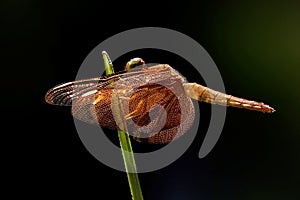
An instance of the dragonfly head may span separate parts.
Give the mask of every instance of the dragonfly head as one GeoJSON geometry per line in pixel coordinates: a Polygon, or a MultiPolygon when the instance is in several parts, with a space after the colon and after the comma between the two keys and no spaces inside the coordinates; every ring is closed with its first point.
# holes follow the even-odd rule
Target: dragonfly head
{"type": "Polygon", "coordinates": [[[145,61],[144,63],[143,59],[139,58],[135,58],[131,59],[131,60],[127,62],[126,67],[126,71],[129,71],[134,68],[138,66],[146,67],[145,66],[145,61]]]}

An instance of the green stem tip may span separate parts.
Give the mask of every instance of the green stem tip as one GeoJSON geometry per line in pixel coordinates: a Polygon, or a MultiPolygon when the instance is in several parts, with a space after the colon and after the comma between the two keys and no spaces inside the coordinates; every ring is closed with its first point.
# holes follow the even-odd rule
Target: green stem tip
{"type": "MultiPolygon", "coordinates": [[[[143,200],[143,198],[142,191],[140,185],[137,171],[133,152],[129,135],[128,133],[122,130],[118,130],[118,135],[124,163],[128,179],[130,189],[132,197],[133,200],[143,200]]],[[[110,75],[114,73],[113,65],[109,56],[106,51],[102,51],[103,58],[106,72],[106,75],[110,75]]],[[[118,105],[119,108],[116,109],[119,111],[118,115],[119,114],[120,115],[120,105],[116,104],[112,104],[114,105],[118,105]]],[[[117,99],[112,99],[112,101],[117,101],[117,99]]]]}
{"type": "Polygon", "coordinates": [[[106,75],[110,75],[114,73],[113,65],[109,56],[106,51],[102,51],[102,54],[104,62],[106,73],[106,75]]]}

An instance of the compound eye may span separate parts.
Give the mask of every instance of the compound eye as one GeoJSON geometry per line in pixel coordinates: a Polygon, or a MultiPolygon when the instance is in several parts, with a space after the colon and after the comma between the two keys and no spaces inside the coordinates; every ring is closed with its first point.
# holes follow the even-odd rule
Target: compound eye
{"type": "Polygon", "coordinates": [[[138,66],[143,66],[145,65],[145,61],[144,63],[143,59],[139,58],[135,58],[131,59],[128,63],[127,61],[126,67],[126,71],[129,71],[134,68],[138,66]]]}

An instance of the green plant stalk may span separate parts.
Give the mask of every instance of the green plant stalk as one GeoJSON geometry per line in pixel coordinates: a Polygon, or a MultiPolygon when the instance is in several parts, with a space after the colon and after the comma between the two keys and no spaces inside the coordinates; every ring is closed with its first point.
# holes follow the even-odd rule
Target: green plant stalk
{"type": "MultiPolygon", "coordinates": [[[[128,179],[130,189],[132,197],[133,200],[143,200],[142,190],[141,189],[138,176],[133,152],[130,139],[129,134],[123,130],[118,130],[118,135],[122,152],[123,159],[128,179]]],[[[114,73],[114,71],[112,63],[108,55],[104,50],[102,53],[103,56],[106,73],[106,75],[110,75],[114,73]]],[[[118,105],[117,112],[118,110],[119,116],[121,112],[121,111],[119,102],[116,104],[112,104],[114,105],[118,105]]],[[[118,101],[118,99],[112,99],[112,101],[118,101]]]]}

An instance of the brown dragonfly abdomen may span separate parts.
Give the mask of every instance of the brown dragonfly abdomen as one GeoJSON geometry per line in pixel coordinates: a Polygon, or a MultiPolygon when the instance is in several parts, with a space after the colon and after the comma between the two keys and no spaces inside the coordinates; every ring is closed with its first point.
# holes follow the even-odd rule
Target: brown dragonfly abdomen
{"type": "Polygon", "coordinates": [[[271,107],[270,106],[263,103],[236,97],[231,95],[226,94],[213,90],[209,88],[196,83],[185,83],[184,86],[185,91],[188,96],[196,100],[208,103],[234,107],[247,109],[249,110],[253,110],[265,113],[272,113],[276,111],[271,107]]]}

